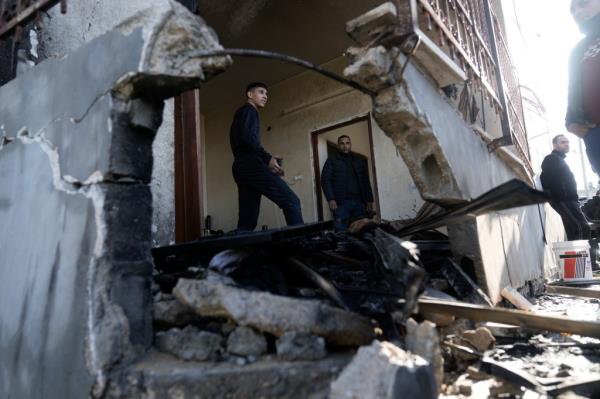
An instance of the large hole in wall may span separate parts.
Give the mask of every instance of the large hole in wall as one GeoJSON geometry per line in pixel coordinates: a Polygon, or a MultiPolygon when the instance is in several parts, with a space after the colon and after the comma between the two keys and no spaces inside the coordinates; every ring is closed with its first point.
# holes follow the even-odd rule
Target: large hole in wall
{"type": "Polygon", "coordinates": [[[434,154],[428,155],[423,162],[423,179],[426,183],[428,187],[438,187],[442,185],[442,170],[434,154]]]}

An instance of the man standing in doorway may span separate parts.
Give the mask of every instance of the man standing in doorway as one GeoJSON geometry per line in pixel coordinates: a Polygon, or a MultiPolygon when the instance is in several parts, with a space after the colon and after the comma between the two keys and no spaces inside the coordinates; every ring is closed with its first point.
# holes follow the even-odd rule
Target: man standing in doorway
{"type": "Polygon", "coordinates": [[[544,190],[548,192],[551,199],[550,204],[560,215],[567,234],[568,241],[577,240],[590,240],[590,228],[588,223],[579,206],[576,182],[573,175],[564,159],[570,148],[568,138],[563,135],[557,135],[552,139],[553,149],[552,153],[545,157],[542,163],[542,172],[540,177],[544,190]]]}
{"type": "Polygon", "coordinates": [[[275,157],[271,156],[262,146],[260,136],[260,128],[258,110],[265,107],[267,100],[267,86],[259,81],[248,85],[246,92],[247,103],[236,111],[230,129],[230,143],[234,157],[234,162],[232,168],[233,176],[238,188],[239,214],[237,232],[253,231],[257,224],[259,214],[261,198],[264,195],[282,209],[288,226],[303,224],[300,201],[296,195],[282,178],[283,170],[275,157]]]}
{"type": "Polygon", "coordinates": [[[571,54],[569,70],[569,86],[568,109],[566,119],[567,130],[585,141],[588,158],[596,174],[600,174],[600,0],[571,0],[571,12],[575,20],[585,37],[574,49],[571,54]]]}
{"type": "Polygon", "coordinates": [[[358,218],[365,217],[367,211],[373,211],[373,195],[369,178],[367,161],[351,153],[352,146],[350,137],[345,134],[337,138],[338,153],[328,159],[324,166],[321,177],[321,183],[323,191],[334,217],[336,230],[343,231],[347,230],[349,221],[358,218]]]}

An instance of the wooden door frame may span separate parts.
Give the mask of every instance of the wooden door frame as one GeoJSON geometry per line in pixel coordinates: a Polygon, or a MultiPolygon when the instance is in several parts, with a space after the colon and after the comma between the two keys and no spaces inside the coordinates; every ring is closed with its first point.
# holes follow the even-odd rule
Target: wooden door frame
{"type": "Polygon", "coordinates": [[[203,196],[204,192],[203,169],[203,146],[200,113],[200,91],[197,89],[180,94],[174,98],[174,115],[175,119],[174,130],[175,190],[175,239],[176,243],[191,241],[199,238],[202,234],[204,222],[203,196]]]}
{"type": "Polygon", "coordinates": [[[375,207],[378,215],[381,215],[379,202],[377,178],[377,174],[373,142],[372,125],[371,113],[367,113],[336,124],[312,131],[311,134],[311,138],[313,157],[313,166],[315,182],[315,192],[317,200],[317,213],[319,222],[324,220],[320,168],[320,162],[318,150],[318,136],[333,130],[364,121],[368,122],[367,123],[371,160],[373,173],[372,189],[374,196],[375,207]]]}

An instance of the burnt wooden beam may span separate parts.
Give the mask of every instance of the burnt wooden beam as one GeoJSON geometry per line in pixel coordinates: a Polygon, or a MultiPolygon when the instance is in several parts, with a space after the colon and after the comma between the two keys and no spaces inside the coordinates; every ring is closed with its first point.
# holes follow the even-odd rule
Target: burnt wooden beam
{"type": "Polygon", "coordinates": [[[598,322],[577,320],[570,318],[559,316],[554,316],[535,314],[523,311],[500,308],[491,308],[484,306],[458,302],[424,299],[418,300],[419,312],[447,314],[476,321],[488,321],[505,324],[514,325],[526,328],[551,331],[565,333],[577,334],[591,337],[600,338],[600,323],[598,322]]]}

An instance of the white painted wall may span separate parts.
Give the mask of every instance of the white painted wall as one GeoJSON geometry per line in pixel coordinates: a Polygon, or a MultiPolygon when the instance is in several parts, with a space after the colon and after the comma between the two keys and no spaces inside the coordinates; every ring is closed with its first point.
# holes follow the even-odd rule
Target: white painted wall
{"type": "MultiPolygon", "coordinates": [[[[303,215],[306,222],[317,221],[317,206],[310,132],[370,113],[372,107],[370,98],[312,72],[303,72],[269,88],[269,102],[260,115],[263,146],[271,153],[284,157],[285,178],[301,200],[303,215]]],[[[237,221],[237,190],[231,172],[233,158],[229,145],[229,127],[235,110],[245,102],[243,96],[237,96],[228,106],[205,115],[207,213],[212,216],[213,228],[227,231],[235,228],[237,221]]],[[[422,202],[406,167],[391,141],[373,121],[373,142],[382,217],[391,219],[414,215],[422,202]]],[[[263,198],[258,226],[280,227],[285,225],[283,214],[273,203],[263,198]]],[[[346,63],[345,59],[339,58],[323,66],[340,74],[346,63]]]]}

